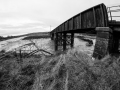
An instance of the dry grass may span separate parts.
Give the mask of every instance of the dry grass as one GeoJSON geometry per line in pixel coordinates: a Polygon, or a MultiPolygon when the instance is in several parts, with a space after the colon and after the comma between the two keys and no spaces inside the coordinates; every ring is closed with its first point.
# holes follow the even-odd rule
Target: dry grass
{"type": "Polygon", "coordinates": [[[13,58],[1,61],[0,64],[0,90],[119,90],[120,86],[120,66],[119,61],[120,63],[120,59],[119,57],[107,56],[101,60],[92,60],[92,58],[83,52],[78,51],[76,48],[74,49],[72,49],[60,54],[60,53],[57,55],[49,57],[43,56],[40,58],[35,58],[33,57],[24,59],[21,63],[19,63],[13,58]]]}

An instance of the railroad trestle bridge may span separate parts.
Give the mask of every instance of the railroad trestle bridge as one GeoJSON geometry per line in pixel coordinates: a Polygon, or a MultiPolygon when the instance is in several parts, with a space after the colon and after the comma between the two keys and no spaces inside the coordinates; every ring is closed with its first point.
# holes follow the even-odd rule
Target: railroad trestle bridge
{"type": "Polygon", "coordinates": [[[63,50],[66,50],[66,46],[68,45],[72,47],[73,47],[74,41],[74,34],[77,33],[81,33],[92,34],[96,35],[96,42],[93,54],[94,59],[95,58],[99,58],[99,59],[104,57],[105,55],[110,54],[117,53],[119,52],[119,48],[120,32],[120,21],[116,21],[119,20],[120,20],[120,14],[112,14],[112,13],[117,12],[119,13],[120,9],[120,5],[116,6],[106,7],[103,3],[98,5],[97,5],[86,10],[76,15],[64,22],[60,25],[50,32],[51,38],[55,43],[55,50],[59,50],[58,49],[59,46],[63,46],[63,50]],[[117,18],[117,20],[114,19],[117,18]]]}

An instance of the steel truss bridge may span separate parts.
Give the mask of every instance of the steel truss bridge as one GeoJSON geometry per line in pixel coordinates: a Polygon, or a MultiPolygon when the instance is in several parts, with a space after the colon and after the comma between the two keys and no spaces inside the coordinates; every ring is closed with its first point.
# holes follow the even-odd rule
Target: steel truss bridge
{"type": "Polygon", "coordinates": [[[55,50],[58,50],[58,47],[61,46],[63,47],[63,50],[66,50],[66,48],[68,45],[72,47],[73,47],[74,41],[74,34],[77,33],[92,34],[96,35],[96,42],[93,54],[93,57],[98,58],[102,58],[107,54],[117,53],[119,52],[119,48],[120,30],[120,21],[116,21],[115,18],[118,20],[120,20],[120,5],[116,6],[106,7],[103,3],[98,5],[97,5],[86,10],[72,17],[66,21],[61,24],[53,30],[50,32],[51,38],[55,43],[55,50]],[[119,14],[113,14],[117,12],[119,14]]]}

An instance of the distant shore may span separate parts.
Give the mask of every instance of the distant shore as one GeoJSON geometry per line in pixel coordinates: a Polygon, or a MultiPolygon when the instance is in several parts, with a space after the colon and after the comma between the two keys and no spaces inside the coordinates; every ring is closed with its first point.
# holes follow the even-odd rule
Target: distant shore
{"type": "Polygon", "coordinates": [[[48,35],[44,35],[42,36],[28,36],[22,39],[23,40],[35,39],[46,38],[50,38],[50,36],[48,35]]]}

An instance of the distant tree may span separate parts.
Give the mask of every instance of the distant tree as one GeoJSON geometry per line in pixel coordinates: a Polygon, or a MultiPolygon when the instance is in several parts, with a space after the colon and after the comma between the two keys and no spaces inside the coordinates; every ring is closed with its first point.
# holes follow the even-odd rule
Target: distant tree
{"type": "Polygon", "coordinates": [[[4,39],[4,37],[2,36],[0,36],[0,41],[4,39]]]}

